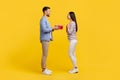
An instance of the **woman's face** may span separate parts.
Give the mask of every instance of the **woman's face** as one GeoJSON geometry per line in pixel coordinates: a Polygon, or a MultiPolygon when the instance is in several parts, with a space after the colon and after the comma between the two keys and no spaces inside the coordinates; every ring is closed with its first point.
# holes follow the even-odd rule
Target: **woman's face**
{"type": "Polygon", "coordinates": [[[68,13],[67,18],[70,20],[71,19],[69,14],[68,13]]]}

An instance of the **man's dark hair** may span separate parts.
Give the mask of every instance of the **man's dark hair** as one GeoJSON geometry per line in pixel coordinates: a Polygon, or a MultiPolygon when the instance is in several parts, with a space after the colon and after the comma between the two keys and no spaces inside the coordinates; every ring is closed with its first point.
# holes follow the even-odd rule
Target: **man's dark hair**
{"type": "Polygon", "coordinates": [[[49,9],[51,8],[46,6],[44,7],[43,7],[42,11],[44,12],[49,9]]]}

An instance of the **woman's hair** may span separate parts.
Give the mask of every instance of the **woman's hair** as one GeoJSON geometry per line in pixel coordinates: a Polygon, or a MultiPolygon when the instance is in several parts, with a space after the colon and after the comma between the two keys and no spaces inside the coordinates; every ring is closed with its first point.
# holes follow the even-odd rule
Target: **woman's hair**
{"type": "Polygon", "coordinates": [[[71,11],[72,12],[69,12],[70,17],[76,24],[76,31],[77,33],[78,29],[76,18],[75,13],[71,11]]]}

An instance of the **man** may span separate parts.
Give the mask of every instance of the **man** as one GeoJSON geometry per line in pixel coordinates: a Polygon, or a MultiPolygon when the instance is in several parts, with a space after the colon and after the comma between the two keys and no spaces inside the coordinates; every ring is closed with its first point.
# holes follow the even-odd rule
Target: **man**
{"type": "Polygon", "coordinates": [[[42,11],[43,11],[43,16],[40,21],[40,39],[42,46],[42,57],[41,61],[42,73],[48,75],[52,74],[52,71],[46,68],[46,61],[48,53],[49,42],[53,39],[52,37],[52,33],[53,31],[58,29],[57,26],[53,26],[55,27],[53,28],[52,29],[47,19],[47,17],[50,17],[50,7],[44,7],[42,11]]]}

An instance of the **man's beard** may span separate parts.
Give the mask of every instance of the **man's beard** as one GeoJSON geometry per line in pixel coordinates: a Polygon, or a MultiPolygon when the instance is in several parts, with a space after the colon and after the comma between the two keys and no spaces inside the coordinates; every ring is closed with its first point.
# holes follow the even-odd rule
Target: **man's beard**
{"type": "Polygon", "coordinates": [[[50,17],[49,13],[48,15],[45,16],[50,17]]]}

